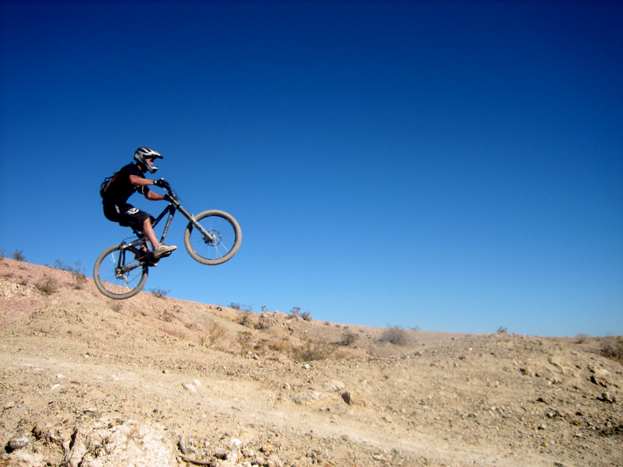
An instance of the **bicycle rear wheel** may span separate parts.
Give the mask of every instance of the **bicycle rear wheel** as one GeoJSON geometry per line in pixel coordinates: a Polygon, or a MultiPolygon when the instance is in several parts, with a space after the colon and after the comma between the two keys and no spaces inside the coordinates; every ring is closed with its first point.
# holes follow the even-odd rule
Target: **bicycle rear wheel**
{"type": "Polygon", "coordinates": [[[209,210],[199,214],[194,218],[209,235],[205,235],[190,222],[185,231],[184,239],[186,248],[193,259],[203,264],[210,265],[216,265],[224,263],[233,257],[239,249],[242,236],[240,226],[233,216],[225,212],[216,210],[209,210]]]}
{"type": "Polygon", "coordinates": [[[135,254],[138,250],[131,248],[125,248],[123,244],[111,246],[102,253],[96,261],[94,267],[93,275],[97,288],[106,296],[110,298],[119,300],[129,298],[137,294],[144,286],[148,277],[148,267],[135,259],[135,254]]]}

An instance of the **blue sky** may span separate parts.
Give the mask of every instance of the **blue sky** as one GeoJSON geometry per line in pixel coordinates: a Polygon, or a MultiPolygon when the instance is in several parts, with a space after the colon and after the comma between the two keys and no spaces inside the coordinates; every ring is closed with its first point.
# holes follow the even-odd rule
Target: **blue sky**
{"type": "MultiPolygon", "coordinates": [[[[118,1],[68,2],[0,1],[0,246],[8,252],[22,248],[29,263],[80,262],[90,272],[98,254],[130,233],[103,218],[98,190],[102,179],[130,161],[137,146],[148,146],[164,154],[158,174],[172,183],[192,213],[217,208],[232,213],[242,226],[243,240],[239,253],[229,262],[212,268],[193,261],[183,247],[184,218],[176,216],[167,241],[180,249],[151,272],[146,288],[169,289],[169,296],[208,303],[253,305],[253,310],[310,311],[317,320],[376,326],[396,325],[432,331],[486,333],[506,326],[509,332],[534,335],[623,334],[623,2],[480,2],[304,1],[298,2],[118,1]]],[[[156,215],[165,205],[133,196],[134,204],[156,215]]]]}

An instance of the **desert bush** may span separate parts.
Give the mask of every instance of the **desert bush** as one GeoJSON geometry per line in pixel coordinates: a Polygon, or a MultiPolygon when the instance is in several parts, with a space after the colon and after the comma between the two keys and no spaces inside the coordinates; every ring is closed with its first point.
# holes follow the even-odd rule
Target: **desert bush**
{"type": "Polygon", "coordinates": [[[328,345],[322,342],[314,342],[310,340],[306,340],[302,346],[297,348],[292,348],[292,356],[294,360],[307,362],[310,361],[323,360],[328,358],[331,351],[328,345]]]}
{"type": "Polygon", "coordinates": [[[154,288],[156,289],[149,288],[150,292],[156,296],[158,298],[164,298],[168,295],[169,291],[170,290],[164,290],[160,288],[154,288]]]}
{"type": "Polygon", "coordinates": [[[228,335],[227,330],[217,323],[213,321],[208,325],[207,334],[200,337],[200,342],[202,346],[211,346],[216,344],[226,339],[228,335]]]}
{"type": "Polygon", "coordinates": [[[35,282],[35,287],[40,291],[46,295],[50,295],[54,293],[58,290],[58,283],[55,279],[44,274],[43,278],[36,283],[35,282]]]}
{"type": "Polygon", "coordinates": [[[588,339],[588,335],[584,333],[578,333],[576,336],[576,343],[581,344],[586,343],[588,339]]]}
{"type": "Polygon", "coordinates": [[[244,311],[240,311],[238,318],[238,323],[243,326],[249,326],[249,327],[253,325],[253,317],[251,312],[242,310],[244,311]]]}
{"type": "Polygon", "coordinates": [[[254,324],[254,328],[260,330],[267,330],[271,328],[271,318],[260,315],[259,320],[254,324]]]}
{"type": "Polygon", "coordinates": [[[301,318],[306,321],[310,321],[309,322],[313,321],[313,316],[311,312],[309,311],[308,311],[301,314],[301,318]]]}
{"type": "Polygon", "coordinates": [[[23,253],[23,249],[19,250],[15,249],[11,254],[11,258],[17,261],[24,262],[26,261],[26,258],[23,253]]]}
{"type": "Polygon", "coordinates": [[[74,288],[77,289],[82,289],[82,288],[86,282],[86,277],[84,269],[81,266],[81,262],[76,260],[75,264],[75,268],[69,265],[64,264],[64,262],[56,258],[54,268],[65,271],[71,273],[75,281],[74,288]]]}
{"type": "Polygon", "coordinates": [[[602,355],[618,362],[623,363],[623,337],[619,337],[617,338],[613,338],[603,341],[601,351],[602,355]]]}
{"type": "Polygon", "coordinates": [[[264,306],[263,307],[262,305],[261,310],[264,313],[269,312],[269,311],[268,307],[264,306]]]}
{"type": "Polygon", "coordinates": [[[291,309],[290,312],[290,317],[293,318],[299,318],[300,316],[300,307],[293,307],[292,311],[291,309]]]}
{"type": "Polygon", "coordinates": [[[269,346],[270,349],[277,352],[286,352],[291,351],[291,345],[288,338],[283,338],[285,339],[278,339],[271,342],[269,346]]]}
{"type": "Polygon", "coordinates": [[[248,330],[243,332],[238,332],[237,336],[237,340],[241,350],[241,355],[248,355],[253,347],[252,342],[252,334],[248,330]]]}
{"type": "Polygon", "coordinates": [[[387,328],[383,333],[379,340],[382,342],[388,342],[392,344],[402,346],[407,345],[409,341],[409,337],[407,331],[403,328],[399,326],[393,326],[387,328]]]}
{"type": "Polygon", "coordinates": [[[232,302],[230,305],[230,308],[240,311],[241,309],[240,305],[241,304],[232,302]]]}
{"type": "Polygon", "coordinates": [[[355,333],[350,331],[347,331],[342,334],[342,340],[340,341],[340,345],[347,346],[355,345],[353,344],[359,339],[359,335],[355,333]]]}
{"type": "Polygon", "coordinates": [[[500,334],[506,334],[508,333],[508,329],[509,328],[500,326],[497,330],[497,333],[500,334]]]}

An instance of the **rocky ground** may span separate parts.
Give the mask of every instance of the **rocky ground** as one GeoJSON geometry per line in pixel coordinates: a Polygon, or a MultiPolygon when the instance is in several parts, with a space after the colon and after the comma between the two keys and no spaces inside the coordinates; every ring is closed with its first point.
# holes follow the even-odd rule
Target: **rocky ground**
{"type": "Polygon", "coordinates": [[[305,320],[277,312],[258,314],[141,293],[128,301],[114,302],[99,294],[91,280],[67,271],[1,258],[0,273],[0,466],[278,466],[623,466],[623,368],[619,360],[621,338],[548,338],[505,334],[465,335],[361,327],[305,320]],[[602,355],[608,348],[613,359],[602,355]]]}

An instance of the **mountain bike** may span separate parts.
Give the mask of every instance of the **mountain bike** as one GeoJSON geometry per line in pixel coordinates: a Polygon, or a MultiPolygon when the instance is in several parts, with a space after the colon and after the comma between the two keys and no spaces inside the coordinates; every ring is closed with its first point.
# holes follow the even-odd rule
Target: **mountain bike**
{"type": "MultiPolygon", "coordinates": [[[[240,226],[234,217],[225,212],[217,210],[204,211],[195,216],[189,213],[180,203],[180,199],[167,182],[162,179],[166,193],[165,199],[170,203],[152,223],[154,227],[168,214],[160,243],[164,242],[176,210],[189,220],[184,235],[185,247],[192,258],[205,265],[216,265],[224,263],[233,257],[240,247],[242,236],[240,226]]],[[[97,288],[107,297],[120,300],[129,298],[141,291],[147,281],[149,268],[157,264],[150,251],[147,239],[140,231],[133,229],[134,236],[123,240],[120,244],[109,247],[100,254],[95,263],[93,275],[97,288]]]]}

